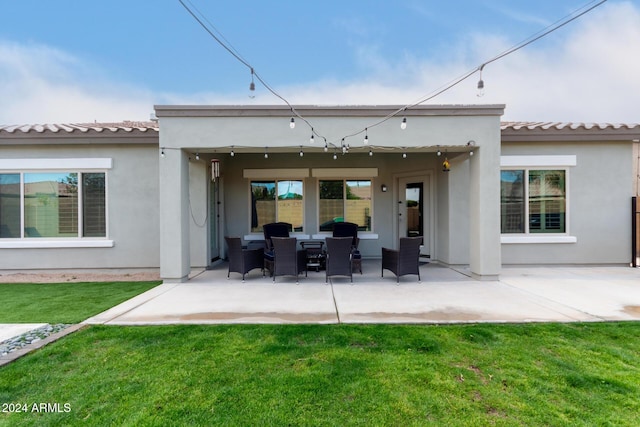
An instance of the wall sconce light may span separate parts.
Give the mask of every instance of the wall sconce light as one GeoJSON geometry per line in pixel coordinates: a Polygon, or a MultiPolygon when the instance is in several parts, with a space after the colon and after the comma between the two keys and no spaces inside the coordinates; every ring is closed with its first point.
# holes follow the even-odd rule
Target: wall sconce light
{"type": "Polygon", "coordinates": [[[383,192],[387,192],[387,186],[384,184],[382,184],[381,187],[381,191],[383,192]]]}

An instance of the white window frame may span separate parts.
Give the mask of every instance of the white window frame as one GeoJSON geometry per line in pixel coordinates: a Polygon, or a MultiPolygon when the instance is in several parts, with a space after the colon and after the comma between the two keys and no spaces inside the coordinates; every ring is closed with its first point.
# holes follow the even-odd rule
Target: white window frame
{"type": "Polygon", "coordinates": [[[577,165],[577,157],[574,155],[559,155],[555,156],[535,155],[529,156],[501,156],[501,170],[525,170],[525,175],[524,179],[525,189],[524,199],[525,203],[525,216],[526,220],[524,233],[515,233],[501,234],[501,243],[506,244],[557,244],[576,243],[578,237],[570,235],[570,168],[577,165]],[[530,170],[563,170],[565,173],[565,233],[530,233],[529,228],[529,187],[528,178],[530,170]]]}
{"type": "MultiPolygon", "coordinates": [[[[114,241],[108,238],[109,234],[108,183],[108,170],[112,168],[112,158],[51,158],[47,159],[0,159],[0,174],[20,174],[21,219],[21,238],[0,238],[0,249],[34,249],[57,248],[106,248],[114,246],[114,241]],[[33,173],[60,173],[58,172],[81,173],[105,173],[105,237],[85,237],[81,236],[82,224],[82,192],[78,200],[79,208],[78,223],[78,237],[28,238],[24,236],[24,174],[33,173]]],[[[79,175],[79,186],[81,181],[79,175]]]]}

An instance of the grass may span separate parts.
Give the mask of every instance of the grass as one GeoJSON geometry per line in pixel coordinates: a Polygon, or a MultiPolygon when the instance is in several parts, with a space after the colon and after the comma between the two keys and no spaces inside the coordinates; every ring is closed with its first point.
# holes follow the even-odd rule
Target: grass
{"type": "Polygon", "coordinates": [[[0,313],[0,323],[78,323],[88,318],[112,307],[161,283],[155,280],[154,282],[116,282],[80,283],[14,284],[0,284],[0,299],[2,306],[0,313]]]}
{"type": "Polygon", "coordinates": [[[0,426],[94,425],[155,426],[263,425],[267,426],[312,425],[422,426],[427,425],[516,426],[637,425],[640,406],[640,323],[619,323],[419,326],[395,325],[270,325],[91,327],[68,336],[0,369],[0,403],[67,403],[70,412],[52,413],[0,413],[0,426]]]}

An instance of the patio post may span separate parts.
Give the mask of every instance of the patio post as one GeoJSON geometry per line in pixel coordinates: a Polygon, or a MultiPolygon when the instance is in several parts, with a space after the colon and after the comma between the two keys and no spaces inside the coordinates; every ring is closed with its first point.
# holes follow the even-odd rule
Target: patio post
{"type": "Polygon", "coordinates": [[[182,282],[187,280],[190,269],[189,203],[189,171],[188,154],[181,149],[163,149],[163,155],[160,159],[159,173],[160,245],[160,276],[166,282],[182,282]]]}
{"type": "Polygon", "coordinates": [[[497,280],[501,269],[500,212],[500,128],[499,122],[494,126],[495,130],[482,141],[479,148],[470,160],[470,267],[473,277],[480,280],[497,280]]]}

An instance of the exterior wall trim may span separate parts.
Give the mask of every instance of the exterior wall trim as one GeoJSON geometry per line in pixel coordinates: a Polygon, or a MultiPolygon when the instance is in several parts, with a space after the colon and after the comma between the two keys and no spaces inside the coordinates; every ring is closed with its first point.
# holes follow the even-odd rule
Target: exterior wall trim
{"type": "Polygon", "coordinates": [[[500,161],[500,167],[569,167],[577,165],[577,155],[516,155],[514,156],[501,156],[500,161]]]}
{"type": "Polygon", "coordinates": [[[31,159],[0,159],[0,170],[15,170],[19,171],[30,170],[89,170],[94,169],[103,170],[112,168],[112,158],[33,158],[31,159]]]}
{"type": "Polygon", "coordinates": [[[92,239],[80,238],[72,240],[42,239],[40,238],[32,238],[28,239],[6,239],[8,240],[0,239],[0,249],[37,249],[60,248],[110,248],[114,246],[114,241],[109,239],[92,239]]]}
{"type": "Polygon", "coordinates": [[[317,178],[339,178],[343,179],[358,178],[374,178],[378,176],[378,168],[313,168],[311,171],[311,176],[317,178]]]}
{"type": "MultiPolygon", "coordinates": [[[[504,113],[505,104],[491,104],[489,105],[420,105],[409,108],[399,105],[363,106],[317,106],[309,105],[293,106],[296,112],[302,116],[315,117],[376,117],[394,114],[401,116],[484,116],[488,115],[499,116],[504,113]]],[[[292,117],[292,108],[288,106],[274,105],[246,106],[212,105],[154,105],[156,116],[160,118],[165,117],[292,117]]]]}
{"type": "Polygon", "coordinates": [[[288,168],[286,169],[243,169],[243,178],[252,179],[284,179],[305,178],[309,177],[309,168],[288,168]]]}

